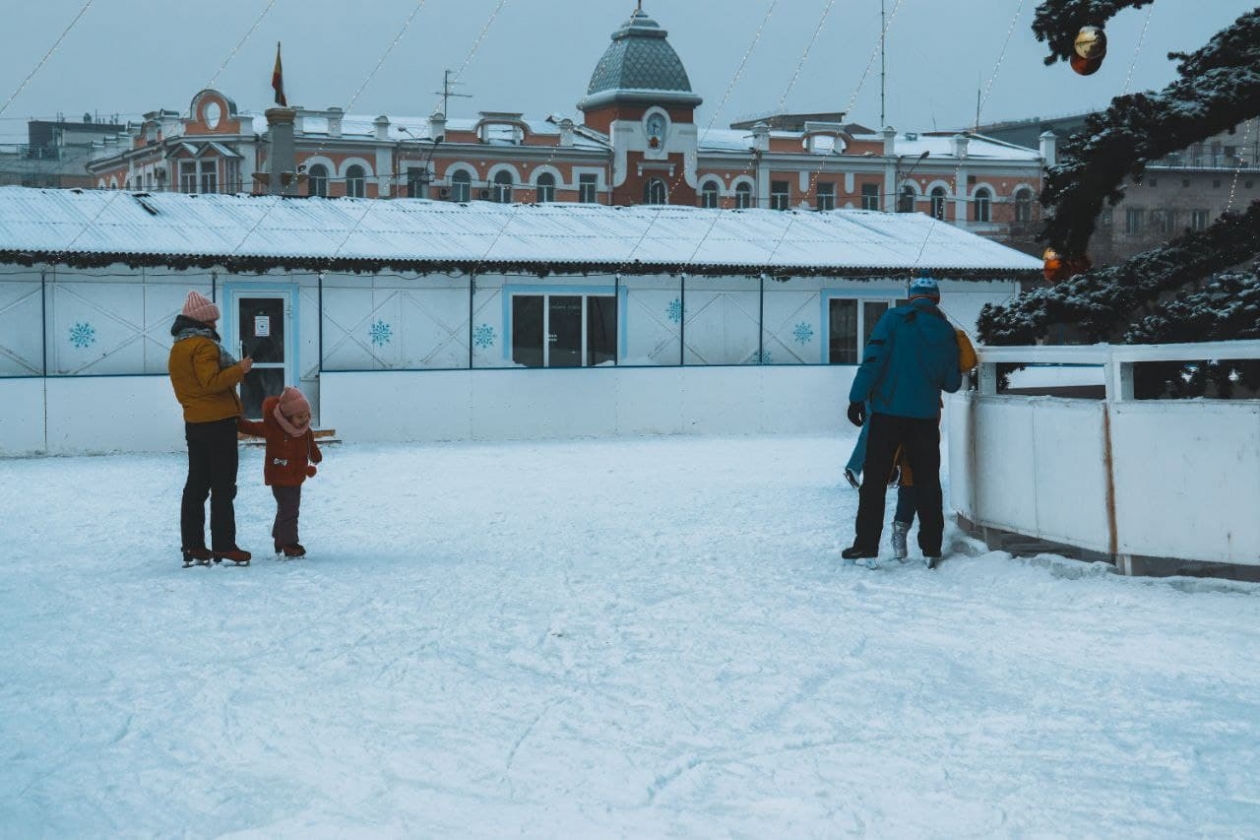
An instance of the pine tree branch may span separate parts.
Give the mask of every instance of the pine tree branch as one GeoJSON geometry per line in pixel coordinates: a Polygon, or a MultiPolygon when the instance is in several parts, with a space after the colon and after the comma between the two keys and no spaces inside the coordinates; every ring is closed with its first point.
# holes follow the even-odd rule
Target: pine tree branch
{"type": "Polygon", "coordinates": [[[1044,60],[1047,65],[1069,60],[1074,53],[1074,41],[1081,27],[1089,25],[1102,27],[1119,12],[1127,8],[1137,9],[1150,4],[1155,0],[1046,0],[1037,8],[1032,28],[1038,40],[1048,42],[1052,54],[1044,60]]]}

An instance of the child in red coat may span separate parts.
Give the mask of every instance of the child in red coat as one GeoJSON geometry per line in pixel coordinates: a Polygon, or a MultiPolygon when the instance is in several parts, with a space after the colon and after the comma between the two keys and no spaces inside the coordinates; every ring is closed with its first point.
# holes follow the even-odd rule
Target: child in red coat
{"type": "Polygon", "coordinates": [[[298,522],[302,484],[307,477],[316,475],[316,468],[307,463],[321,463],[322,455],[310,427],[311,411],[309,403],[300,390],[287,386],[278,397],[268,397],[262,403],[262,422],[239,419],[239,430],[246,434],[266,439],[264,478],[265,484],[271,487],[277,503],[277,511],[272,532],[275,552],[288,558],[303,557],[307,551],[298,541],[298,522]]]}

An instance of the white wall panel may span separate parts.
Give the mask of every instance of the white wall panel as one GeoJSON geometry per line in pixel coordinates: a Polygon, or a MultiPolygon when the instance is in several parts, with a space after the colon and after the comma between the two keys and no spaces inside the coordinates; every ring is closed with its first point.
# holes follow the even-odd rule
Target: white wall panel
{"type": "Polygon", "coordinates": [[[10,457],[42,453],[45,449],[45,404],[44,385],[46,380],[41,377],[0,379],[0,456],[10,457]]]}
{"type": "Polygon", "coordinates": [[[174,394],[168,376],[109,376],[105,377],[64,377],[47,379],[47,452],[52,454],[179,451],[185,448],[182,410],[174,394]]]}

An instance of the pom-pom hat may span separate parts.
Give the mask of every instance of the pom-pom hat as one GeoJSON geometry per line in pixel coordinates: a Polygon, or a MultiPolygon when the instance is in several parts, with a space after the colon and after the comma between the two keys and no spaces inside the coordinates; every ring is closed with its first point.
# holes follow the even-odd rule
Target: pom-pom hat
{"type": "Polygon", "coordinates": [[[297,387],[285,387],[278,399],[278,408],[285,416],[289,417],[301,413],[311,413],[311,406],[303,394],[297,387]]]}
{"type": "Polygon", "coordinates": [[[196,291],[194,290],[189,292],[182,310],[182,315],[198,322],[209,323],[216,321],[220,318],[220,311],[216,304],[196,291]]]}

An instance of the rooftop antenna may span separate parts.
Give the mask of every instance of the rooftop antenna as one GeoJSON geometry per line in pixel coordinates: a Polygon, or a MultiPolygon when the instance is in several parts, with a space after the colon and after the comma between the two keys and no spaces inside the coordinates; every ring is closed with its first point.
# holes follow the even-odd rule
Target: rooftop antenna
{"type": "Polygon", "coordinates": [[[880,26],[880,60],[881,64],[880,79],[880,124],[881,128],[886,125],[885,116],[885,33],[886,29],[885,16],[885,0],[880,0],[881,25],[880,26]]]}
{"type": "Polygon", "coordinates": [[[436,93],[442,96],[442,111],[443,115],[449,116],[448,101],[450,97],[469,98],[473,97],[468,94],[452,93],[451,86],[460,85],[464,83],[450,80],[451,71],[447,68],[444,72],[443,90],[436,93]]]}

